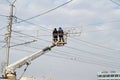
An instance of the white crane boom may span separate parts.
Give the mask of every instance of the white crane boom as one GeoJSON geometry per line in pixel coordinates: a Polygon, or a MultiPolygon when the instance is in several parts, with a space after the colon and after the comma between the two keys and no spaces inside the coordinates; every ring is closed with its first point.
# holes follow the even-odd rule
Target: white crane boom
{"type": "Polygon", "coordinates": [[[67,35],[69,33],[65,33],[67,34],[64,34],[66,36],[65,41],[61,42],[57,41],[52,43],[54,44],[41,50],[37,52],[32,54],[32,55],[26,57],[12,64],[8,65],[5,69],[5,74],[3,75],[2,76],[3,79],[12,80],[16,80],[16,68],[19,68],[25,65],[29,65],[31,62],[32,61],[37,58],[44,54],[46,52],[52,50],[50,49],[56,46],[64,46],[64,44],[67,44],[67,35]]]}
{"type": "Polygon", "coordinates": [[[6,73],[9,74],[13,73],[11,74],[15,73],[16,68],[19,68],[26,64],[27,65],[31,63],[31,61],[32,61],[42,55],[46,52],[50,50],[52,50],[50,49],[54,47],[57,46],[53,44],[53,45],[45,48],[37,52],[32,54],[32,55],[26,57],[12,64],[7,67],[6,68],[6,73]]]}

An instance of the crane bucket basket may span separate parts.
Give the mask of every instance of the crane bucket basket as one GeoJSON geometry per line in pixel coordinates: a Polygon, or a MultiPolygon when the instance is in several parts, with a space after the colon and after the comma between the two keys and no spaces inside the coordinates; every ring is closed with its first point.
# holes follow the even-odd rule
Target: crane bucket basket
{"type": "Polygon", "coordinates": [[[64,41],[58,41],[54,42],[53,40],[53,44],[55,44],[57,46],[65,46],[63,45],[67,44],[67,34],[69,33],[65,32],[64,31],[63,37],[64,41]]]}

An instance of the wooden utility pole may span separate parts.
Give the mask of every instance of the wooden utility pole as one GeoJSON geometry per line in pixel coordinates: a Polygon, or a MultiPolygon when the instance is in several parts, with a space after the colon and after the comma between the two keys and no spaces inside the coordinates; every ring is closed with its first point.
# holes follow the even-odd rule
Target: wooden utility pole
{"type": "Polygon", "coordinates": [[[9,64],[9,58],[10,48],[10,44],[11,38],[12,28],[13,16],[13,9],[14,5],[12,4],[11,3],[10,11],[9,22],[8,29],[7,38],[7,42],[6,55],[6,66],[10,65],[9,64]]]}

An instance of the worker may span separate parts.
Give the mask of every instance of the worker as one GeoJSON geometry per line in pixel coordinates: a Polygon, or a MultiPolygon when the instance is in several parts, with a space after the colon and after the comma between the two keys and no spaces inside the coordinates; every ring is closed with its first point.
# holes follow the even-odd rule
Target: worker
{"type": "Polygon", "coordinates": [[[56,28],[54,28],[53,33],[53,41],[56,42],[58,41],[58,32],[56,28]]]}
{"type": "Polygon", "coordinates": [[[58,32],[59,38],[59,42],[62,42],[60,41],[64,42],[64,35],[63,37],[64,33],[64,32],[62,28],[60,26],[58,32]]]}

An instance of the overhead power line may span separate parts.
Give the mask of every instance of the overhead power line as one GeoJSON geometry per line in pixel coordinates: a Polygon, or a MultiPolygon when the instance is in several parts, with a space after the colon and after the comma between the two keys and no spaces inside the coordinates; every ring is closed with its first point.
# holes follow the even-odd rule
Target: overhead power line
{"type": "Polygon", "coordinates": [[[1,27],[0,30],[2,30],[6,28],[7,27],[1,27]]]}
{"type": "Polygon", "coordinates": [[[51,41],[46,40],[39,38],[37,38],[37,37],[26,34],[20,32],[14,31],[13,32],[23,35],[36,39],[41,40],[48,42],[52,43],[51,42],[51,41]]]}
{"type": "MultiPolygon", "coordinates": [[[[31,22],[29,21],[25,21],[26,23],[37,26],[41,27],[44,31],[49,30],[49,29],[39,25],[31,22]]],[[[23,20],[23,19],[16,17],[17,19],[22,20],[23,20]]],[[[18,22],[17,21],[17,23],[18,23],[18,22]]]]}
{"type": "MultiPolygon", "coordinates": [[[[74,61],[81,62],[89,64],[93,64],[106,67],[118,68],[118,65],[115,65],[114,62],[109,62],[108,64],[108,61],[106,61],[100,60],[99,64],[97,61],[99,60],[93,60],[93,58],[85,59],[83,57],[79,56],[80,57],[76,56],[73,56],[69,55],[69,53],[66,54],[68,55],[64,54],[59,53],[61,54],[58,53],[60,52],[51,52],[56,54],[44,54],[47,56],[59,58],[64,59],[70,60],[74,61]],[[101,63],[101,61],[102,61],[102,62],[101,63]]],[[[20,49],[14,48],[14,50],[19,50],[20,51],[30,53],[28,52],[32,52],[34,51],[20,49]]]]}
{"type": "Polygon", "coordinates": [[[107,57],[107,56],[99,54],[93,53],[95,52],[90,52],[85,50],[79,49],[69,46],[64,46],[66,47],[70,49],[71,49],[81,52],[87,53],[94,56],[103,58],[107,57]]]}
{"type": "MultiPolygon", "coordinates": [[[[94,25],[95,26],[96,25],[97,26],[101,24],[105,24],[116,23],[120,23],[120,19],[116,19],[116,20],[107,21],[99,23],[95,23],[87,24],[82,24],[82,27],[89,27],[94,25]]],[[[81,25],[80,24],[80,26],[81,26],[81,25]]],[[[114,27],[114,26],[113,25],[113,27],[114,27]]]]}
{"type": "Polygon", "coordinates": [[[115,49],[101,45],[94,43],[83,40],[76,38],[72,38],[75,40],[79,41],[92,45],[106,49],[111,50],[115,50],[116,52],[116,49],[115,49]]]}
{"type": "Polygon", "coordinates": [[[37,40],[33,40],[33,41],[26,42],[18,44],[16,44],[9,47],[12,47],[22,45],[29,44],[36,41],[37,40]]]}
{"type": "Polygon", "coordinates": [[[5,0],[11,5],[12,5],[17,1],[15,0],[12,2],[9,1],[9,0],[5,0]]]}
{"type": "Polygon", "coordinates": [[[5,15],[0,15],[0,16],[5,17],[9,17],[5,15]]]}
{"type": "Polygon", "coordinates": [[[87,59],[97,61],[95,60],[100,60],[104,62],[108,61],[109,62],[113,64],[115,63],[119,64],[120,63],[113,60],[115,59],[109,59],[97,58],[98,57],[94,58],[91,56],[91,57],[87,55],[83,55],[85,56],[78,54],[80,53],[75,53],[71,52],[73,53],[60,50],[56,50],[58,51],[52,51],[56,53],[55,54],[64,56],[69,57],[75,57],[75,59],[87,59]]]}
{"type": "Polygon", "coordinates": [[[70,49],[72,49],[80,52],[87,53],[93,56],[105,59],[110,58],[108,59],[114,58],[118,60],[119,60],[119,58],[115,56],[113,56],[102,54],[97,53],[84,50],[75,48],[70,46],[64,46],[70,49]]]}
{"type": "Polygon", "coordinates": [[[5,0],[10,4],[12,3],[8,0],[5,0]]]}
{"type": "Polygon", "coordinates": [[[70,1],[64,3],[54,8],[42,13],[32,17],[24,20],[19,21],[18,23],[26,21],[40,16],[44,15],[57,9],[71,2],[72,1],[74,0],[70,0],[70,1]]]}
{"type": "Polygon", "coordinates": [[[23,49],[14,48],[13,49],[18,51],[30,53],[34,53],[34,51],[30,50],[32,51],[23,49]]]}
{"type": "Polygon", "coordinates": [[[89,60],[77,59],[74,57],[68,57],[57,55],[55,55],[51,54],[53,55],[48,54],[44,54],[47,56],[59,58],[70,60],[78,62],[83,62],[84,63],[98,65],[104,67],[102,66],[107,67],[115,68],[119,69],[119,66],[117,66],[113,64],[109,64],[104,62],[100,62],[100,63],[89,60]]]}
{"type": "Polygon", "coordinates": [[[119,6],[120,6],[120,4],[112,0],[109,0],[112,2],[119,6]]]}

